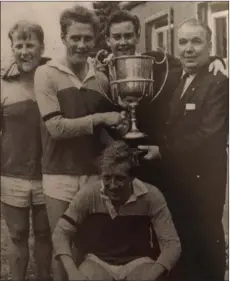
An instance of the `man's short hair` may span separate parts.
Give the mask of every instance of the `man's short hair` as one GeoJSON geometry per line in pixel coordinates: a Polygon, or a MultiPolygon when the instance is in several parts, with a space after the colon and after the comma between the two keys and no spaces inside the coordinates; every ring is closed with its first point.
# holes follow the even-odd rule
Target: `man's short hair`
{"type": "Polygon", "coordinates": [[[136,34],[139,35],[140,31],[140,21],[138,17],[139,16],[133,15],[129,12],[125,10],[120,10],[111,14],[111,15],[108,20],[106,27],[106,36],[109,36],[110,34],[110,29],[112,25],[112,24],[117,23],[125,22],[130,21],[133,23],[135,30],[136,34]]]}
{"type": "Polygon", "coordinates": [[[75,5],[75,6],[69,9],[65,9],[61,14],[60,16],[60,20],[61,32],[65,35],[67,31],[67,28],[76,22],[91,24],[96,35],[98,33],[99,29],[99,23],[100,23],[99,19],[94,12],[91,11],[85,7],[79,5],[75,5]]]}
{"type": "Polygon", "coordinates": [[[42,27],[38,24],[30,21],[24,20],[19,20],[21,21],[17,21],[11,28],[8,33],[8,36],[11,41],[12,44],[13,42],[13,35],[15,32],[19,33],[19,34],[22,39],[29,39],[32,33],[36,34],[37,38],[40,43],[40,44],[44,44],[44,33],[42,27]]]}
{"type": "Polygon", "coordinates": [[[186,24],[194,26],[198,26],[202,27],[205,31],[206,33],[206,37],[208,42],[211,41],[212,36],[212,32],[209,26],[202,21],[198,19],[194,18],[189,18],[184,21],[179,25],[178,30],[179,32],[179,30],[182,26],[186,24]]]}
{"type": "Polygon", "coordinates": [[[111,173],[116,172],[116,167],[121,165],[123,169],[128,172],[131,172],[132,166],[132,152],[128,145],[123,141],[121,140],[119,141],[114,141],[107,147],[105,149],[100,159],[100,166],[102,173],[105,169],[107,171],[111,171],[111,173]]]}

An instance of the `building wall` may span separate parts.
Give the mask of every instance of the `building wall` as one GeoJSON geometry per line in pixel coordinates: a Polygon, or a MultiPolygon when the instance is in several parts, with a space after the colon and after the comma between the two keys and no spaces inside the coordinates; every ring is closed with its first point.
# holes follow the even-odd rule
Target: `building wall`
{"type": "MultiPolygon", "coordinates": [[[[139,17],[141,24],[141,34],[140,41],[137,47],[137,51],[139,52],[143,52],[146,50],[145,33],[145,20],[152,16],[161,12],[166,12],[171,8],[173,8],[174,12],[174,22],[175,30],[176,30],[178,25],[183,21],[188,18],[193,17],[197,17],[197,3],[195,2],[153,2],[149,1],[151,2],[146,2],[139,5],[135,7],[130,10],[131,13],[136,15],[139,17]]],[[[176,35],[176,31],[174,34],[174,51],[175,49],[174,55],[177,55],[177,50],[175,37],[176,35]]]]}

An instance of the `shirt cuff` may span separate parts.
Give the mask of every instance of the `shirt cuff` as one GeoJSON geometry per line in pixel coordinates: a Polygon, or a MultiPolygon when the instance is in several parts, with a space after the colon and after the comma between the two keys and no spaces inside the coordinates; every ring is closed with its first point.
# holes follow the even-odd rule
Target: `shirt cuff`
{"type": "Polygon", "coordinates": [[[72,258],[73,257],[72,254],[67,253],[63,252],[64,253],[60,252],[62,253],[55,253],[54,258],[56,260],[60,260],[60,256],[67,255],[65,256],[70,256],[72,258]]]}
{"type": "Polygon", "coordinates": [[[169,253],[169,250],[162,253],[161,253],[159,257],[156,261],[156,263],[160,264],[165,268],[166,268],[168,272],[173,268],[179,259],[180,257],[181,251],[181,247],[179,242],[174,245],[174,249],[172,249],[169,253]]]}
{"type": "Polygon", "coordinates": [[[165,269],[165,273],[163,274],[168,274],[170,270],[169,268],[168,268],[163,264],[157,260],[155,263],[155,264],[159,264],[161,266],[165,269]]]}

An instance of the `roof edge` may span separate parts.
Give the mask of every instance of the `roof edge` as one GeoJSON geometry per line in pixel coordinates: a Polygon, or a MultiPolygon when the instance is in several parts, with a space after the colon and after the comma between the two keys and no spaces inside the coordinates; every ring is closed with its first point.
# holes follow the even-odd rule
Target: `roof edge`
{"type": "Polygon", "coordinates": [[[121,9],[125,9],[130,10],[135,7],[141,4],[143,4],[147,2],[148,1],[122,1],[119,5],[121,9]]]}

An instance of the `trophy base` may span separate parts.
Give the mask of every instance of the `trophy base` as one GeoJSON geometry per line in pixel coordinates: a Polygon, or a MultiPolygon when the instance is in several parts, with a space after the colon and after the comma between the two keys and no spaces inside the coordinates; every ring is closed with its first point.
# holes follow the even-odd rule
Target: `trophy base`
{"type": "Polygon", "coordinates": [[[145,138],[147,135],[139,131],[133,131],[126,133],[124,136],[125,139],[136,139],[145,138]]]}

